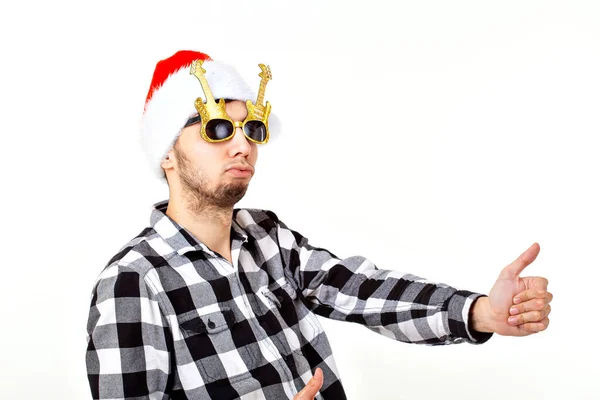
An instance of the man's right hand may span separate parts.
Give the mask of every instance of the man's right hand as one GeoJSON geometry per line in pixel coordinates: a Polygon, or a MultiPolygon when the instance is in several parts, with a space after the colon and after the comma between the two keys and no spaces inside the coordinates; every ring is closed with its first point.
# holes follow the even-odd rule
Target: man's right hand
{"type": "Polygon", "coordinates": [[[299,393],[294,396],[293,400],[313,400],[318,392],[322,386],[323,382],[323,373],[321,369],[317,368],[314,375],[305,387],[299,393]]]}

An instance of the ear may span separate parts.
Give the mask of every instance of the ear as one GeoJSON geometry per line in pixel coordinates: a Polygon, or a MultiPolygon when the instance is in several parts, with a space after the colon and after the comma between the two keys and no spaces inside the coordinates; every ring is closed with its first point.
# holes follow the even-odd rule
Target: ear
{"type": "Polygon", "coordinates": [[[161,162],[161,166],[165,172],[170,169],[173,169],[176,164],[176,162],[173,149],[170,149],[163,158],[161,162]]]}

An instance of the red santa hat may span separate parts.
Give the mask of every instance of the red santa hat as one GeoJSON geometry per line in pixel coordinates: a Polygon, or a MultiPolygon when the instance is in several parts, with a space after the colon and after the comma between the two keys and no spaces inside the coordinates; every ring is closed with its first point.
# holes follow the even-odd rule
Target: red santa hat
{"type": "MultiPolygon", "coordinates": [[[[194,60],[204,60],[202,68],[206,70],[205,76],[215,100],[220,98],[245,101],[249,100],[256,101],[256,94],[233,67],[211,59],[207,54],[195,51],[182,50],[157,63],[146,99],[141,125],[140,143],[149,160],[151,168],[158,178],[164,179],[163,169],[160,165],[166,154],[173,146],[182,128],[189,118],[197,114],[194,103],[199,96],[206,100],[201,86],[196,77],[190,73],[190,67],[194,60]]],[[[269,128],[272,138],[279,132],[279,122],[272,112],[269,118],[269,128]]],[[[260,81],[257,77],[256,86],[258,88],[260,81]]]]}

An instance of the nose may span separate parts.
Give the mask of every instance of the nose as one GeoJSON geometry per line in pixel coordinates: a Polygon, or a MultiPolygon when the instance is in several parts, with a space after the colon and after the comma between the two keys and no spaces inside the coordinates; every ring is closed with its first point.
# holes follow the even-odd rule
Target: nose
{"type": "Polygon", "coordinates": [[[251,149],[251,145],[249,141],[246,137],[241,126],[236,126],[234,135],[232,139],[231,138],[230,155],[232,157],[240,156],[247,157],[250,153],[251,149]]]}

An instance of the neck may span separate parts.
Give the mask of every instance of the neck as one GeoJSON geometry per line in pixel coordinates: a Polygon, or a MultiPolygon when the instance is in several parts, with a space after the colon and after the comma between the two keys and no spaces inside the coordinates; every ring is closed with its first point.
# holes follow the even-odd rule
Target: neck
{"type": "Polygon", "coordinates": [[[232,222],[233,207],[221,208],[205,204],[199,204],[198,200],[184,195],[174,195],[171,192],[166,213],[169,217],[187,230],[197,239],[203,243],[213,251],[218,253],[231,263],[231,241],[230,234],[232,222]]]}

